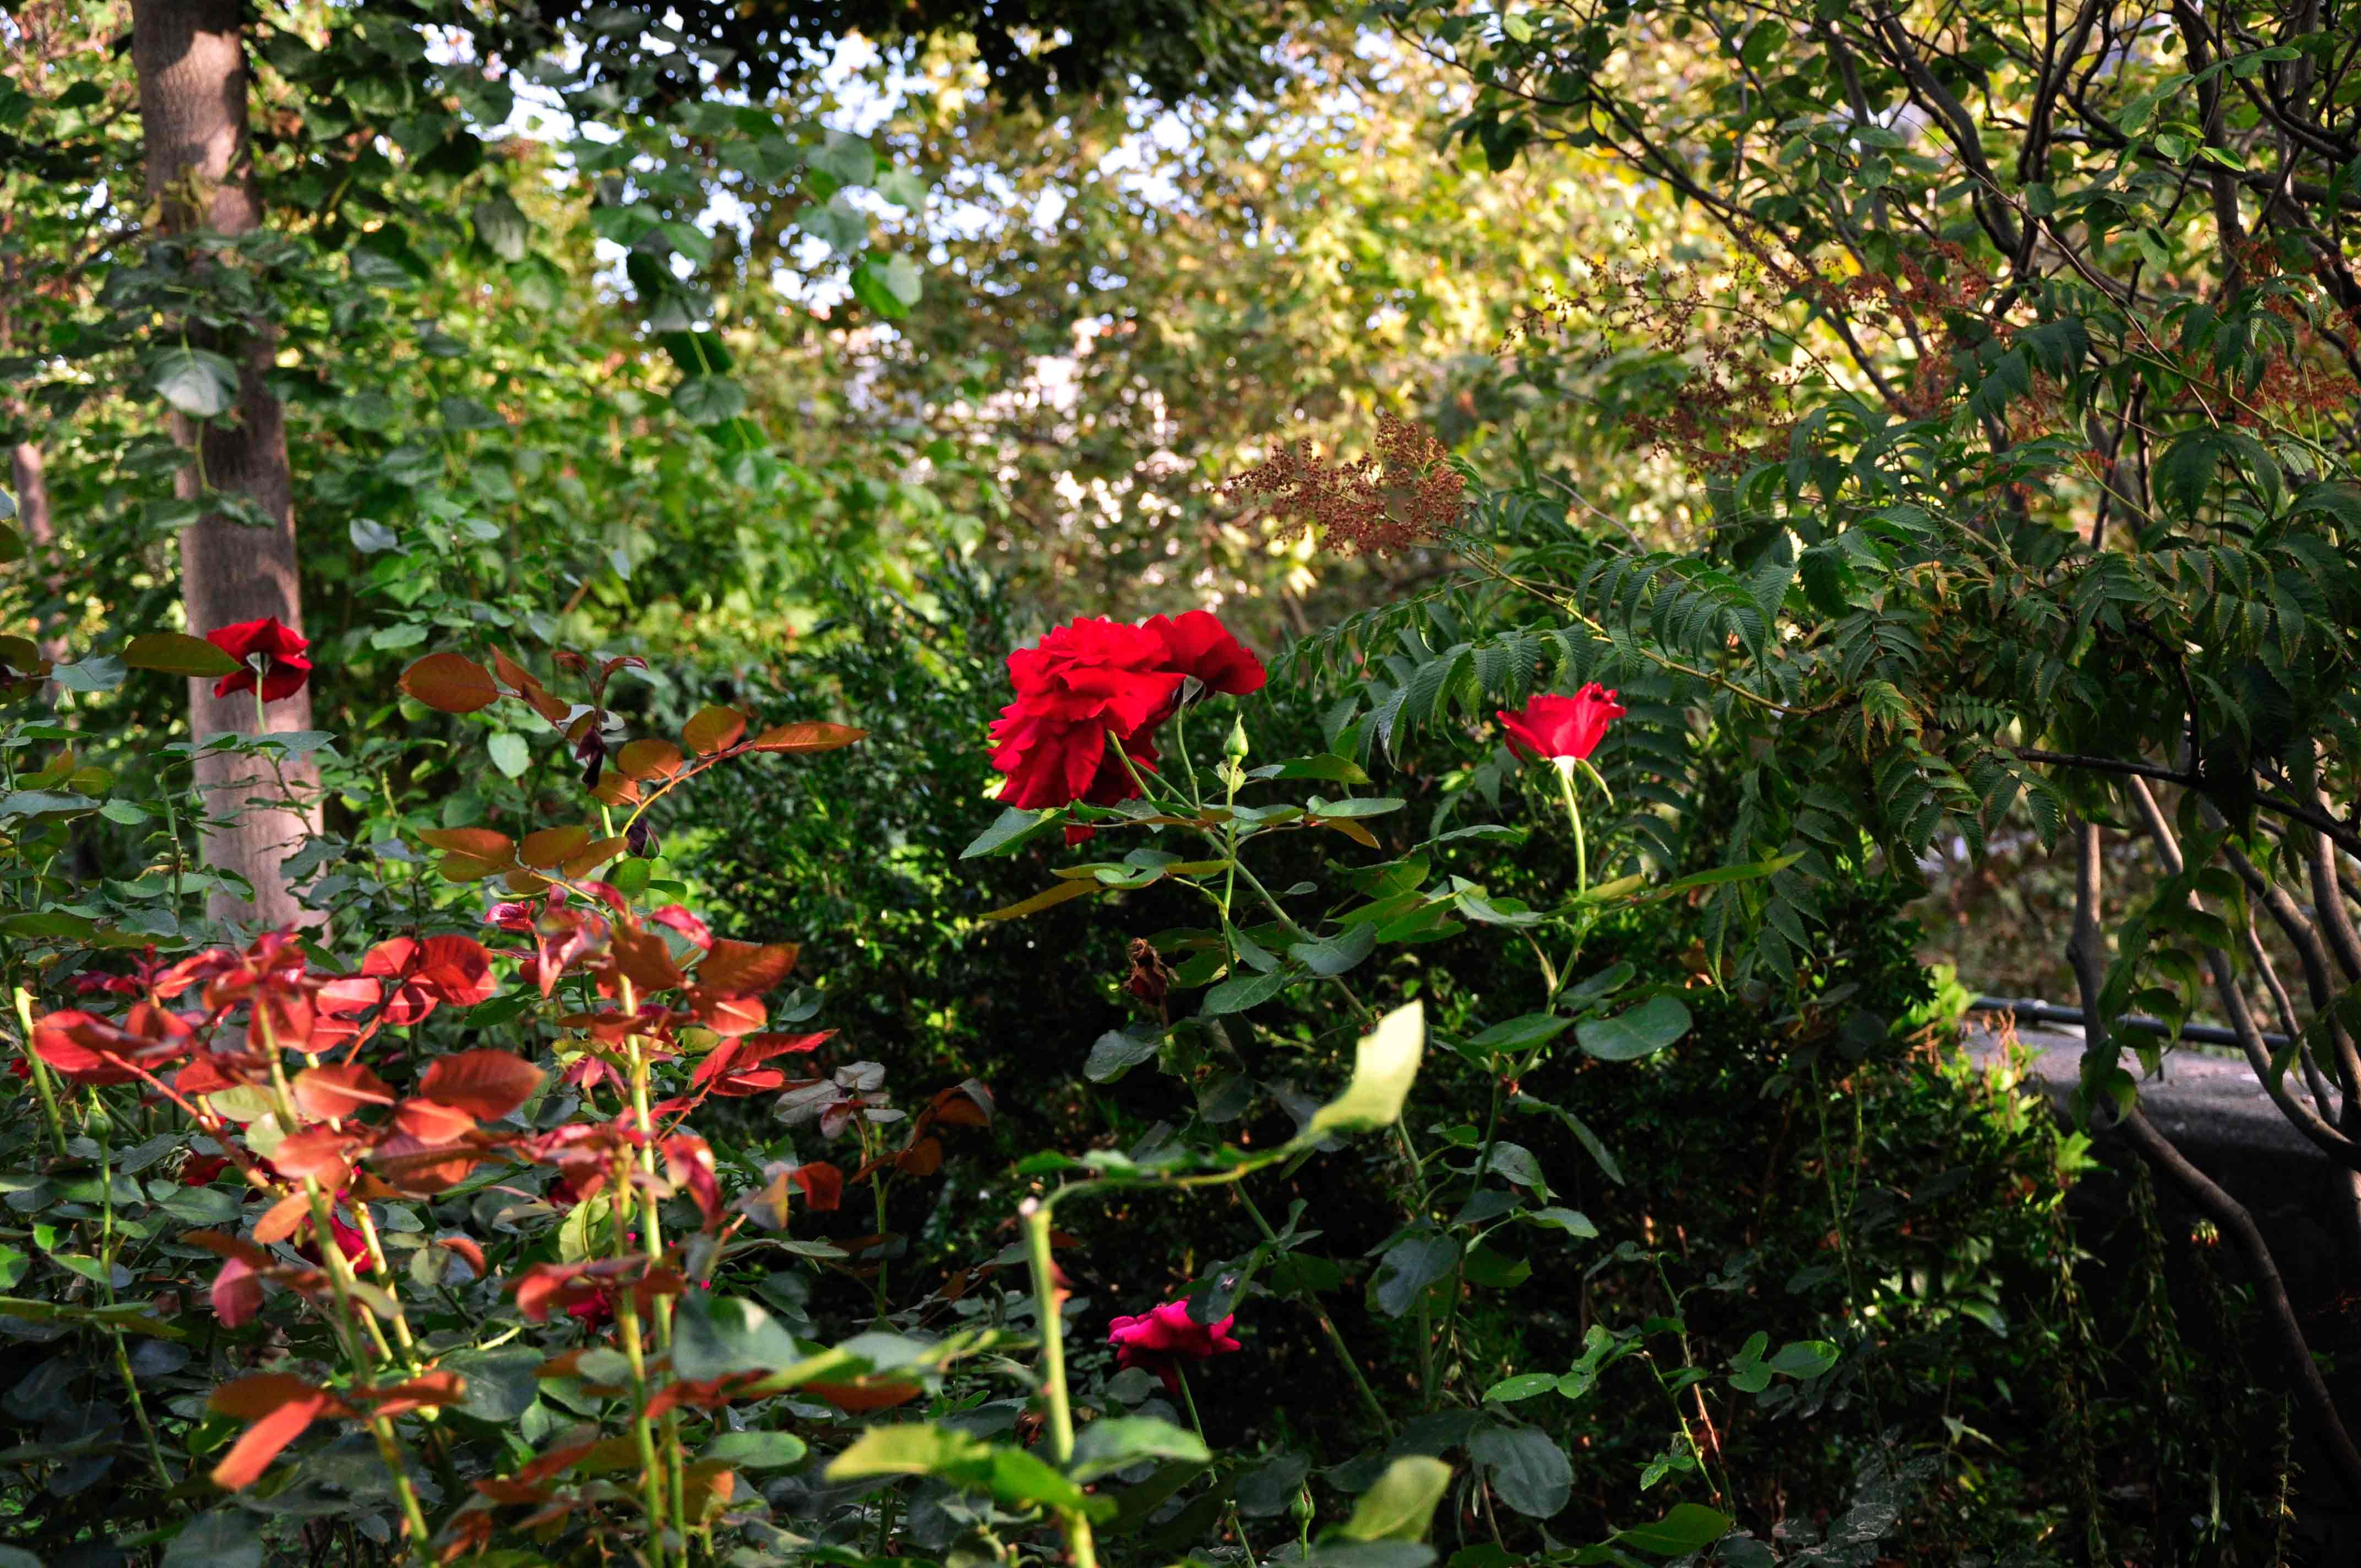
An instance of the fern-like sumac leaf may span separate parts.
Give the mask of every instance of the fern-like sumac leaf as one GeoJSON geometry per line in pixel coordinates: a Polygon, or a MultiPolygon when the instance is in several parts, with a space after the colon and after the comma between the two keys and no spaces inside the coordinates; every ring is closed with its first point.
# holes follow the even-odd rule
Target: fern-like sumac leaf
{"type": "Polygon", "coordinates": [[[1413,723],[1437,721],[1442,718],[1450,684],[1464,663],[1472,663],[1472,652],[1468,644],[1460,643],[1420,666],[1409,684],[1404,707],[1413,723]]]}

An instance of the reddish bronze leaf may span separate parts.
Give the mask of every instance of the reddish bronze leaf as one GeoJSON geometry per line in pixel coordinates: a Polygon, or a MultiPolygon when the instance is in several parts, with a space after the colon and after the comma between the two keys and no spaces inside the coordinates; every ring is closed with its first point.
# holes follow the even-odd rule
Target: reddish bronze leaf
{"type": "Polygon", "coordinates": [[[312,1126],[286,1135],[271,1153],[271,1164],[285,1176],[299,1179],[309,1177],[329,1189],[342,1187],[350,1174],[351,1159],[359,1144],[348,1132],[325,1126],[312,1126]]]}
{"type": "Polygon", "coordinates": [[[699,987],[720,995],[752,995],[770,991],[782,982],[793,968],[800,949],[794,943],[753,944],[724,938],[715,940],[697,970],[699,987]]]}
{"type": "Polygon", "coordinates": [[[763,752],[799,754],[839,749],[864,739],[869,731],[849,726],[818,721],[800,721],[773,727],[761,733],[752,744],[752,750],[763,752]]]}
{"type": "Polygon", "coordinates": [[[693,716],[684,728],[682,738],[685,747],[699,755],[710,755],[726,750],[743,737],[747,728],[746,715],[722,706],[707,706],[693,716]]]}
{"type": "Polygon", "coordinates": [[[509,863],[514,853],[514,842],[510,837],[491,829],[479,828],[423,829],[418,836],[424,841],[435,848],[503,864],[509,863]]]}
{"type": "Polygon", "coordinates": [[[462,714],[476,711],[499,699],[502,693],[489,672],[473,661],[456,653],[440,652],[427,655],[411,665],[400,679],[401,689],[423,704],[445,712],[462,714]]]}
{"type": "Polygon", "coordinates": [[[303,1069],[293,1080],[292,1091],[296,1104],[308,1115],[321,1120],[338,1120],[354,1115],[363,1105],[392,1105],[395,1097],[392,1091],[363,1065],[334,1064],[303,1069]]]}
{"type": "Polygon", "coordinates": [[[657,738],[642,738],[626,743],[616,754],[615,768],[625,776],[636,780],[667,776],[678,771],[683,764],[683,752],[674,742],[657,738]]]}
{"type": "Polygon", "coordinates": [[[545,869],[556,866],[581,851],[591,840],[592,831],[588,826],[576,825],[569,827],[542,829],[527,835],[518,851],[518,859],[527,867],[545,869]]]}
{"type": "Polygon", "coordinates": [[[419,1088],[422,1097],[465,1111],[483,1121],[496,1121],[507,1115],[532,1096],[544,1077],[541,1069],[511,1053],[480,1048],[438,1058],[429,1068],[419,1088]]]}

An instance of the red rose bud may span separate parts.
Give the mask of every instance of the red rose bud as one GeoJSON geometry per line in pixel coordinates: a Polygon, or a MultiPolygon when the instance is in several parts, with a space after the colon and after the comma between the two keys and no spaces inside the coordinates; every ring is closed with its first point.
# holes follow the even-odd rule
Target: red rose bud
{"type": "Polygon", "coordinates": [[[1512,751],[1524,760],[1587,759],[1599,744],[1611,722],[1628,711],[1617,702],[1617,693],[1591,683],[1571,697],[1549,694],[1534,697],[1519,712],[1499,711],[1499,717],[1508,733],[1508,742],[1512,751]]]}

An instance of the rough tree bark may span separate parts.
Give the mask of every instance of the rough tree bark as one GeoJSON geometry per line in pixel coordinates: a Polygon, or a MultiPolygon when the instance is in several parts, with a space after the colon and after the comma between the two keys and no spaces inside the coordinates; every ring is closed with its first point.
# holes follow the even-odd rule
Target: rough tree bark
{"type": "MultiPolygon", "coordinates": [[[[43,555],[57,543],[45,471],[43,448],[37,441],[25,441],[11,445],[12,494],[17,509],[16,522],[32,554],[43,555]]],[[[53,631],[38,639],[42,656],[55,663],[64,663],[68,650],[65,638],[53,631]]],[[[53,592],[63,586],[53,574],[48,581],[53,592]]]]}
{"type": "MultiPolygon", "coordinates": [[[[262,219],[247,137],[248,79],[240,28],[241,0],[135,0],[133,49],[146,146],[148,194],[159,204],[166,234],[201,227],[232,235],[257,227],[262,219]]],[[[181,533],[182,596],[191,631],[200,635],[227,624],[269,616],[301,630],[301,597],[288,458],[281,406],[266,383],[273,345],[267,323],[257,323],[240,343],[217,345],[239,364],[236,422],[195,423],[175,413],[173,433],[198,458],[176,481],[181,497],[200,499],[207,488],[250,498],[272,523],[254,528],[209,511],[181,533]]],[[[208,901],[213,917],[275,926],[306,919],[281,862],[317,827],[316,773],[308,762],[273,769],[253,759],[214,754],[198,759],[198,783],[209,805],[203,850],[209,865],[242,875],[255,890],[251,902],[217,890],[208,901]]],[[[250,693],[215,698],[210,680],[190,685],[190,731],[198,743],[225,730],[254,735],[258,722],[250,693]]],[[[269,706],[268,729],[280,733],[311,728],[309,688],[269,706]]]]}

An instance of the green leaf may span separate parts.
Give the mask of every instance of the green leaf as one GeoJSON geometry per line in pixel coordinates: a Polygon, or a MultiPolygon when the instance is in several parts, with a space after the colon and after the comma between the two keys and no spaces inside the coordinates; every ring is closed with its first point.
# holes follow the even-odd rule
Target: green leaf
{"type": "Polygon", "coordinates": [[[676,1376],[697,1382],[750,1371],[773,1372],[806,1359],[793,1336],[758,1304],[743,1299],[713,1297],[700,1300],[693,1296],[683,1300],[676,1311],[674,1365],[676,1376]]]}
{"type": "Polygon", "coordinates": [[[357,517],[350,521],[347,529],[348,536],[355,548],[364,555],[400,549],[399,536],[390,529],[370,519],[357,517]]]}
{"type": "Polygon", "coordinates": [[[160,1201],[159,1206],[176,1220],[192,1226],[217,1226],[233,1224],[240,1213],[240,1204],[236,1195],[225,1190],[212,1187],[179,1187],[160,1201]]]}
{"type": "Polygon", "coordinates": [[[135,637],[118,656],[126,667],[185,676],[215,678],[236,674],[242,666],[236,658],[205,639],[175,632],[149,632],[135,637]]]}
{"type": "Polygon", "coordinates": [[[1521,1218],[1526,1222],[1561,1230],[1577,1238],[1595,1239],[1598,1234],[1596,1225],[1582,1212],[1561,1207],[1547,1207],[1525,1213],[1521,1218]]]}
{"type": "Polygon", "coordinates": [[[1086,1482],[1147,1460],[1175,1461],[1203,1464],[1213,1458],[1202,1441],[1191,1432],[1151,1416],[1103,1417],[1085,1427],[1077,1439],[1069,1470],[1076,1481],[1086,1482]]]}
{"type": "Polygon", "coordinates": [[[53,791],[25,790],[0,795],[0,818],[85,813],[96,808],[97,802],[82,795],[53,791]]]}
{"type": "Polygon", "coordinates": [[[671,400],[676,411],[691,424],[701,426],[715,425],[738,417],[748,404],[744,388],[733,378],[720,375],[700,375],[685,378],[674,390],[671,400]]]}
{"type": "Polygon", "coordinates": [[[1576,1025],[1577,1040],[1585,1053],[1602,1060],[1632,1060],[1651,1055],[1681,1038],[1692,1026],[1689,1010],[1676,998],[1662,994],[1625,1013],[1608,1019],[1586,1021],[1576,1025]]]}
{"type": "Polygon", "coordinates": [[[1421,1294],[1448,1275],[1460,1258],[1460,1244],[1455,1236],[1414,1233],[1395,1242],[1380,1257],[1379,1269],[1371,1285],[1371,1295],[1378,1308],[1390,1317],[1403,1317],[1415,1306],[1421,1294]]]}
{"type": "MultiPolygon", "coordinates": [[[[233,1503],[215,1508],[191,1519],[165,1548],[160,1568],[261,1568],[264,1559],[263,1519],[233,1503]]],[[[0,1559],[0,1568],[5,1568],[5,1559],[0,1559]]]]}
{"type": "Polygon", "coordinates": [[[120,659],[109,656],[93,656],[75,663],[59,665],[51,672],[51,678],[65,688],[79,693],[89,694],[114,690],[123,683],[127,668],[120,659]]]}
{"type": "Polygon", "coordinates": [[[1314,1113],[1299,1141],[1315,1139],[1334,1131],[1366,1131],[1389,1125],[1398,1120],[1420,1064],[1424,1040],[1422,1003],[1413,1002],[1385,1015],[1374,1032],[1358,1042],[1355,1069],[1345,1093],[1314,1113]]]}
{"type": "Polygon", "coordinates": [[[229,411],[237,400],[238,372],[236,365],[219,353],[177,345],[162,351],[150,365],[149,385],[177,411],[192,419],[211,420],[229,411]]]}
{"type": "Polygon", "coordinates": [[[1358,764],[1345,757],[1323,753],[1252,770],[1246,776],[1252,779],[1310,779],[1363,786],[1370,782],[1367,773],[1358,764]]]}
{"type": "Polygon", "coordinates": [[[470,214],[478,236],[486,247],[506,263],[522,262],[527,254],[531,233],[531,223],[520,206],[504,192],[477,203],[470,214]]]}
{"type": "Polygon", "coordinates": [[[1425,1539],[1434,1508],[1452,1482],[1453,1468],[1436,1458],[1413,1454],[1394,1460],[1372,1487],[1359,1498],[1352,1515],[1337,1532],[1345,1540],[1359,1541],[1399,1541],[1415,1542],[1425,1539]]]}
{"type": "Polygon", "coordinates": [[[889,321],[906,319],[921,295],[922,280],[917,266],[906,256],[898,254],[882,260],[873,256],[864,256],[851,272],[850,283],[854,294],[864,306],[889,321]]]}
{"type": "Polygon", "coordinates": [[[1329,802],[1314,795],[1305,806],[1306,815],[1323,818],[1360,818],[1389,814],[1402,809],[1406,802],[1396,797],[1356,797],[1329,802]]]}
{"type": "Polygon", "coordinates": [[[2183,516],[2193,515],[2212,484],[2225,444],[2218,433],[2206,428],[2185,432],[2170,444],[2154,466],[2154,484],[2158,493],[2183,516]]]}
{"type": "Polygon", "coordinates": [[[1537,1396],[1554,1389],[1559,1376],[1554,1374],[1525,1374],[1510,1376],[1491,1386],[1483,1396],[1484,1399],[1511,1402],[1537,1396]]]}
{"type": "Polygon", "coordinates": [[[1532,1427],[1494,1425],[1478,1431],[1467,1443],[1469,1454],[1485,1470],[1498,1497],[1518,1512],[1538,1519],[1552,1518],[1567,1505],[1574,1476],[1568,1457],[1547,1434],[1532,1427]]]}
{"type": "Polygon", "coordinates": [[[1702,1505],[1686,1502],[1674,1508],[1662,1521],[1623,1530],[1612,1539],[1616,1543],[1661,1557],[1676,1557],[1706,1549],[1730,1531],[1733,1521],[1727,1516],[1702,1505]]]}
{"type": "Polygon", "coordinates": [[[1119,1079],[1131,1069],[1153,1058],[1159,1048],[1159,1038],[1153,1034],[1144,1037],[1126,1031],[1107,1031],[1094,1042],[1084,1065],[1084,1075],[1091,1082],[1110,1082],[1119,1079]]]}
{"type": "Polygon", "coordinates": [[[1839,1353],[1834,1344],[1827,1341],[1809,1340],[1787,1343],[1766,1363],[1774,1370],[1803,1380],[1809,1380],[1824,1375],[1835,1365],[1839,1358],[1839,1353]]]}
{"type": "Polygon", "coordinates": [[[997,819],[961,851],[961,860],[980,858],[1007,851],[1032,839],[1052,823],[1060,816],[1056,810],[1030,811],[1008,806],[997,819]]]}
{"type": "Polygon", "coordinates": [[[820,144],[807,150],[804,158],[808,166],[829,176],[840,185],[866,185],[876,176],[877,158],[868,139],[839,130],[829,129],[820,144]]]}
{"type": "Polygon", "coordinates": [[[915,1422],[871,1428],[827,1465],[826,1477],[831,1484],[890,1475],[930,1475],[965,1490],[985,1492],[1005,1504],[1019,1507],[1042,1506],[1081,1510],[1102,1518],[1114,1512],[1114,1501],[1088,1497],[1077,1482],[1023,1450],[996,1446],[956,1429],[915,1422]]]}
{"type": "Polygon", "coordinates": [[[487,750],[492,762],[503,774],[511,779],[522,778],[530,768],[532,760],[529,745],[523,738],[512,732],[500,731],[491,735],[487,743],[487,750]]]}
{"type": "Polygon", "coordinates": [[[755,1471],[788,1468],[801,1462],[808,1449],[803,1439],[793,1433],[780,1431],[723,1431],[708,1443],[698,1455],[698,1459],[726,1464],[736,1469],[755,1471]]]}
{"type": "Polygon", "coordinates": [[[1573,1021],[1545,1014],[1531,1014],[1494,1025],[1473,1037],[1467,1044],[1491,1052],[1503,1053],[1522,1050],[1545,1043],[1571,1025],[1573,1021]]]}
{"type": "Polygon", "coordinates": [[[1314,975],[1326,978],[1344,975],[1366,959],[1374,950],[1377,939],[1377,925],[1373,922],[1365,922],[1345,928],[1333,937],[1290,945],[1289,953],[1314,975]]]}
{"type": "Polygon", "coordinates": [[[438,1365],[461,1376],[465,1383],[457,1410],[478,1420],[503,1424],[518,1420],[537,1400],[539,1388],[536,1371],[547,1357],[528,1346],[510,1346],[489,1351],[465,1350],[444,1356],[438,1365]]]}
{"type": "Polygon", "coordinates": [[[1296,977],[1282,969],[1268,973],[1235,976],[1211,988],[1200,1003],[1200,1015],[1210,1017],[1237,1013],[1259,1004],[1280,992],[1296,977]]]}

